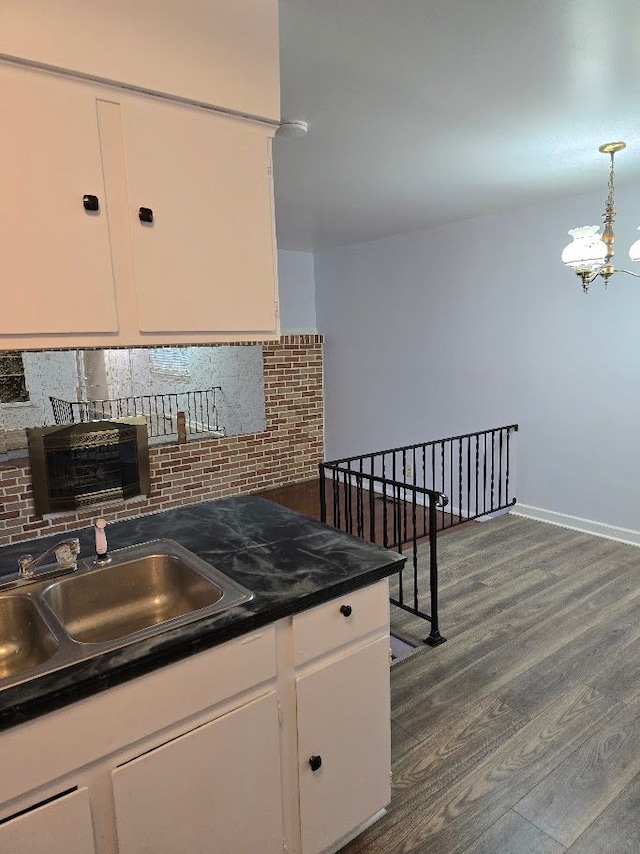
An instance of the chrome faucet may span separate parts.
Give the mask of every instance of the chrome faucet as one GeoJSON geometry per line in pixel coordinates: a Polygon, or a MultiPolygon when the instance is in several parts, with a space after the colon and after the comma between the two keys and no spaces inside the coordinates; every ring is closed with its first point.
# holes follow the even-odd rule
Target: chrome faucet
{"type": "Polygon", "coordinates": [[[75,570],[77,566],[77,561],[80,550],[80,542],[76,537],[59,542],[34,559],[29,553],[18,557],[19,577],[23,579],[34,578],[37,570],[43,568],[65,570],[75,570]],[[55,557],[55,563],[51,559],[55,557]]]}

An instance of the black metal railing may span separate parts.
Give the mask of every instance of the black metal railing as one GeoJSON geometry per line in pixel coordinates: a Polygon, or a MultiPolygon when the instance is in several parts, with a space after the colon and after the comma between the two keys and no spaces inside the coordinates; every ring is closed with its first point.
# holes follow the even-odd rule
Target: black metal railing
{"type": "Polygon", "coordinates": [[[221,436],[225,435],[224,427],[220,427],[216,396],[221,390],[220,385],[209,389],[171,393],[132,396],[109,399],[71,401],[50,397],[54,418],[56,424],[70,424],[101,419],[128,417],[141,415],[146,417],[149,437],[166,437],[178,434],[178,412],[184,412],[187,432],[193,434],[213,433],[221,436]]]}
{"type": "Polygon", "coordinates": [[[438,591],[437,532],[503,510],[516,502],[513,492],[512,434],[518,430],[518,424],[501,427],[337,460],[320,464],[320,500],[322,520],[350,533],[401,553],[409,548],[413,565],[398,574],[398,596],[391,599],[392,604],[431,622],[431,632],[424,642],[434,645],[444,642],[438,626],[438,591]],[[419,589],[417,544],[427,538],[429,542],[429,611],[424,610],[421,601],[425,596],[419,589]]]}

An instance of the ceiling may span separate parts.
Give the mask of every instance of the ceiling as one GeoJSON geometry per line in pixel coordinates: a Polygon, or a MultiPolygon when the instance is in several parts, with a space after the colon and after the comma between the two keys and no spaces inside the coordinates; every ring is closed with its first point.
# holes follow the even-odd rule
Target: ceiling
{"type": "Polygon", "coordinates": [[[640,3],[636,0],[415,0],[280,0],[282,120],[307,120],[310,132],[302,139],[275,138],[274,165],[278,245],[282,249],[312,251],[404,233],[591,190],[601,190],[605,202],[608,161],[597,149],[601,143],[622,138],[629,147],[616,157],[616,186],[640,180],[640,3]]]}

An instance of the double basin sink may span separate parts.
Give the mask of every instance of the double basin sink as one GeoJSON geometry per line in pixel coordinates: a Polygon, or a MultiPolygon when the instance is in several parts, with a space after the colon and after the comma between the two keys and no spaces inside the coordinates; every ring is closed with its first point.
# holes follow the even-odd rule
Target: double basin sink
{"type": "Polygon", "coordinates": [[[97,567],[91,559],[80,560],[73,574],[16,581],[0,586],[0,689],[100,654],[123,647],[139,639],[160,634],[168,630],[223,611],[250,600],[252,593],[174,541],[165,538],[111,552],[109,564],[97,567]]]}

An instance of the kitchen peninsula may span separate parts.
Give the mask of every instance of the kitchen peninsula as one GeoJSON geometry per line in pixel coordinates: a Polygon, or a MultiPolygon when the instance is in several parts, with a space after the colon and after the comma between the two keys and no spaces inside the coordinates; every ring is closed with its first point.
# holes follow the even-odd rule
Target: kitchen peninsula
{"type": "MultiPolygon", "coordinates": [[[[0,749],[12,771],[0,784],[0,849],[11,843],[20,852],[64,850],[72,854],[133,854],[137,852],[214,851],[236,854],[252,851],[312,854],[336,849],[381,811],[389,800],[388,576],[401,569],[404,559],[264,500],[252,497],[237,497],[193,505],[109,525],[107,529],[110,551],[161,538],[171,538],[254,593],[251,600],[227,611],[129,643],[118,649],[36,677],[0,690],[0,749]],[[41,847],[20,848],[20,839],[35,840],[42,833],[41,847]],[[206,848],[202,840],[217,839],[206,848]]],[[[53,537],[0,549],[0,576],[14,571],[17,554],[42,552],[61,537],[53,537]]],[[[84,557],[93,553],[93,531],[77,531],[84,557]]]]}

